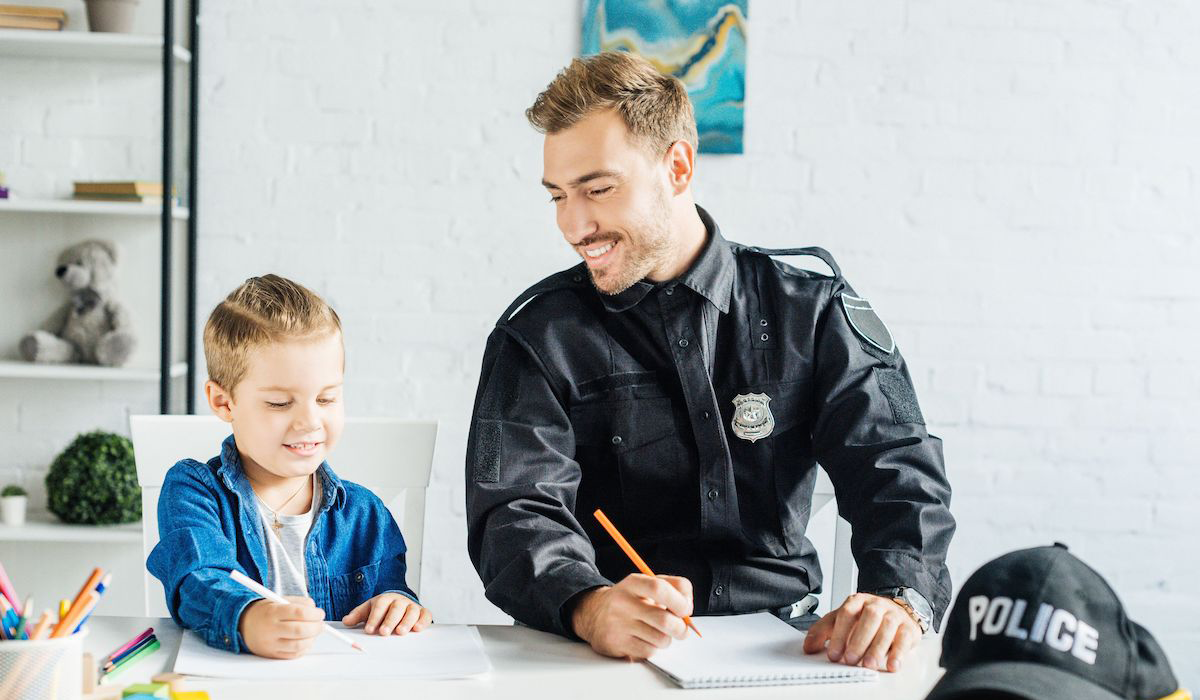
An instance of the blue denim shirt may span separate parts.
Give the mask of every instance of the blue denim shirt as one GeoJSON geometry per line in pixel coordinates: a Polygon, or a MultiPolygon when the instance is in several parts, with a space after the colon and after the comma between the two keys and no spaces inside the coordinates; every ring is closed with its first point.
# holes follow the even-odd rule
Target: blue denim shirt
{"type": "MultiPolygon", "coordinates": [[[[231,434],[223,443],[220,455],[206,464],[189,458],[178,462],[167,472],[158,502],[159,541],[147,560],[148,571],[164,584],[167,605],[175,622],[196,632],[212,647],[238,652],[245,648],[237,627],[244,608],[261,597],[233,581],[228,574],[235,568],[270,588],[267,553],[254,495],[231,434]]],[[[317,469],[321,484],[321,499],[305,544],[305,570],[309,595],[329,619],[338,620],[363,602],[383,592],[397,592],[418,600],[406,583],[406,544],[396,522],[384,503],[366,487],[339,479],[325,462],[317,469]]]]}

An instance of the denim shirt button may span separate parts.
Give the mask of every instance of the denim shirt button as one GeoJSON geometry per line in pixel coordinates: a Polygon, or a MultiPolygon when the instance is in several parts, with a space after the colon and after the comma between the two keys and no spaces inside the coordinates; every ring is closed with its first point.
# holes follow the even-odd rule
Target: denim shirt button
{"type": "Polygon", "coordinates": [[[231,646],[231,639],[229,636],[225,636],[223,640],[225,645],[227,646],[231,646]]]}
{"type": "Polygon", "coordinates": [[[364,574],[361,572],[357,572],[354,578],[357,583],[361,583],[362,582],[364,578],[364,574]]]}

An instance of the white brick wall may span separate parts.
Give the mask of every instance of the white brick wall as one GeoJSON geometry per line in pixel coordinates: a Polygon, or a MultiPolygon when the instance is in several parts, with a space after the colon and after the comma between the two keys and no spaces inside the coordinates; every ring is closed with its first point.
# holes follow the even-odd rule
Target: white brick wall
{"type": "MultiPolygon", "coordinates": [[[[832,250],[855,287],[879,308],[909,360],[931,430],[944,438],[960,528],[950,553],[958,583],[983,561],[1010,549],[1062,540],[1110,579],[1136,618],[1157,633],[1185,683],[1200,687],[1200,558],[1193,538],[1200,445],[1192,423],[1200,413],[1200,373],[1191,360],[1200,338],[1200,130],[1200,7],[1166,0],[757,0],[751,5],[745,156],[700,158],[697,194],[733,240],[772,246],[819,244],[832,250]]],[[[436,417],[443,421],[430,500],[424,594],[443,620],[494,620],[465,554],[461,479],[466,429],[484,340],[495,317],[528,284],[571,263],[539,185],[542,143],[521,115],[534,96],[578,50],[579,3],[567,0],[512,3],[264,2],[207,2],[204,9],[200,316],[245,276],[271,271],[293,276],[326,295],[345,319],[349,351],[348,400],[352,414],[436,417]]],[[[31,421],[56,421],[46,408],[0,397],[0,426],[18,444],[31,421]]],[[[63,159],[54,124],[89,116],[65,111],[32,124],[45,135],[16,151],[63,159]]],[[[55,441],[52,431],[31,435],[23,465],[55,441]]],[[[95,148],[106,148],[107,121],[95,121],[95,148]]],[[[0,100],[0,120],[30,118],[0,100]]],[[[0,139],[0,155],[16,148],[0,139]]]]}
{"type": "MultiPolygon", "coordinates": [[[[1112,580],[1136,617],[1156,632],[1191,686],[1200,685],[1200,598],[1193,593],[1200,566],[1190,531],[1200,490],[1194,477],[1200,441],[1186,436],[1200,410],[1200,372],[1188,361],[1200,338],[1200,185],[1200,88],[1200,10],[1186,3],[1150,2],[927,0],[758,2],[750,10],[746,156],[701,158],[697,194],[734,240],[777,246],[816,244],[832,249],[852,282],[881,309],[910,361],[931,429],[944,437],[960,529],[950,556],[956,581],[1004,550],[1062,540],[1112,580]]],[[[328,295],[346,318],[350,357],[348,401],[353,412],[439,417],[443,422],[431,499],[425,596],[447,619],[491,619],[464,551],[461,481],[465,434],[484,339],[497,314],[525,286],[571,263],[539,186],[541,139],[525,125],[521,111],[577,50],[578,2],[548,0],[534,3],[450,2],[428,7],[365,3],[333,10],[318,3],[208,3],[205,27],[201,306],[208,307],[243,277],[271,269],[295,276],[328,295]]]]}

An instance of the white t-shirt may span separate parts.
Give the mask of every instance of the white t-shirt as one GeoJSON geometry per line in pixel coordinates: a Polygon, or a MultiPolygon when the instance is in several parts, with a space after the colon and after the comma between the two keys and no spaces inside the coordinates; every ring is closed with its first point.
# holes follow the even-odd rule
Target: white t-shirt
{"type": "Polygon", "coordinates": [[[287,596],[308,596],[304,551],[307,537],[314,519],[316,504],[320,503],[320,484],[313,474],[313,494],[309,509],[305,513],[296,515],[274,515],[261,499],[256,497],[268,559],[270,587],[276,594],[287,596]],[[273,526],[276,516],[281,527],[277,530],[273,526]]]}

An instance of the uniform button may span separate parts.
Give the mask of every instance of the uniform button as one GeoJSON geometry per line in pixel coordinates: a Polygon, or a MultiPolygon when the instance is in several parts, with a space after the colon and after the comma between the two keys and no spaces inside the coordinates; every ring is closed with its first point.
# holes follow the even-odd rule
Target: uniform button
{"type": "Polygon", "coordinates": [[[766,342],[769,338],[768,334],[764,333],[760,336],[760,337],[762,341],[766,342]]]}
{"type": "Polygon", "coordinates": [[[689,343],[689,341],[685,338],[681,338],[678,342],[679,347],[684,348],[688,347],[689,343]]]}
{"type": "Polygon", "coordinates": [[[768,326],[768,322],[765,318],[760,320],[760,325],[764,327],[768,326]]]}
{"type": "Polygon", "coordinates": [[[622,444],[623,440],[621,436],[615,434],[611,439],[611,443],[615,446],[622,444]]]}
{"type": "Polygon", "coordinates": [[[361,572],[357,572],[354,577],[356,582],[360,583],[362,582],[364,578],[364,574],[361,572]]]}
{"type": "Polygon", "coordinates": [[[674,287],[667,287],[664,292],[668,295],[673,295],[674,289],[674,287]]]}
{"type": "Polygon", "coordinates": [[[714,500],[718,497],[719,493],[718,489],[713,488],[715,489],[711,489],[707,492],[707,496],[710,501],[714,500]]]}
{"type": "Polygon", "coordinates": [[[705,419],[709,419],[711,415],[709,411],[703,411],[701,416],[705,419]]]}
{"type": "Polygon", "coordinates": [[[578,283],[582,281],[582,275],[578,274],[574,274],[572,278],[574,282],[578,283]]]}
{"type": "Polygon", "coordinates": [[[714,590],[714,594],[717,596],[721,596],[723,593],[723,585],[719,584],[718,584],[714,590]]]}

